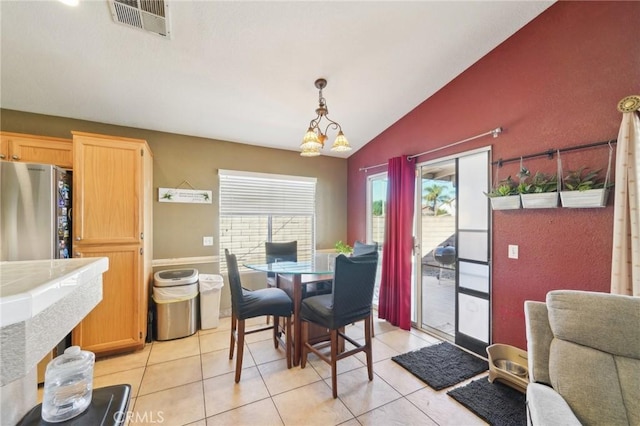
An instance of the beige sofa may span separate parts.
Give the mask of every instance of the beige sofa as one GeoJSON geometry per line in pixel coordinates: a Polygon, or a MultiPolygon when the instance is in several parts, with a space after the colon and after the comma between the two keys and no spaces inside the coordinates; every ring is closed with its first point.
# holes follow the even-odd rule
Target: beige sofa
{"type": "Polygon", "coordinates": [[[528,362],[530,383],[527,388],[527,413],[529,425],[640,425],[640,297],[581,291],[558,290],[547,293],[546,303],[530,301],[524,302],[528,352],[528,362]]]}

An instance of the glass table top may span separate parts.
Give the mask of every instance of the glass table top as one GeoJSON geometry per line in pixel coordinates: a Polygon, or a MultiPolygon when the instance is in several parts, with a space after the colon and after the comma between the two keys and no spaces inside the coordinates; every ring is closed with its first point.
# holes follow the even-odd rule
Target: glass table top
{"type": "Polygon", "coordinates": [[[333,274],[335,261],[337,254],[333,253],[316,253],[312,260],[299,261],[295,262],[289,261],[277,261],[273,263],[251,264],[242,264],[246,267],[258,271],[285,274],[333,274]]]}

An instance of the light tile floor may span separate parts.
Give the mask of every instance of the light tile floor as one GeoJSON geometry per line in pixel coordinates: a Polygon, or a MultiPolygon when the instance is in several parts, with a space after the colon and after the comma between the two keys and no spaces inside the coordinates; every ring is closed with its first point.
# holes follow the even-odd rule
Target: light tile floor
{"type": "MultiPolygon", "coordinates": [[[[373,343],[374,381],[368,382],[364,353],[338,361],[338,399],[331,398],[330,366],[311,354],[306,368],[295,367],[287,370],[283,350],[274,348],[269,331],[247,336],[241,381],[238,385],[234,383],[235,360],[228,360],[230,318],[221,318],[219,328],[200,331],[192,336],[177,340],[147,344],[144,349],[135,353],[97,360],[94,373],[94,388],[123,383],[132,384],[132,396],[129,409],[130,425],[154,424],[173,425],[287,425],[485,425],[483,421],[446,394],[447,390],[435,391],[391,360],[392,356],[440,342],[436,338],[416,330],[406,332],[377,319],[373,343]]],[[[348,335],[359,341],[363,338],[362,321],[347,328],[348,335]]],[[[264,323],[264,317],[247,322],[254,326],[264,323]]],[[[471,379],[455,386],[466,385],[471,379]]]]}

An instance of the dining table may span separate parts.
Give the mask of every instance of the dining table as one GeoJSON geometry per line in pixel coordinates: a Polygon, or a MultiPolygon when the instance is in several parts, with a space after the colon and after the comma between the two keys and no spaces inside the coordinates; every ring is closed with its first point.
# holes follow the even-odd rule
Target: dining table
{"type": "MultiPolygon", "coordinates": [[[[305,292],[304,288],[320,282],[333,280],[336,253],[315,253],[311,259],[295,261],[276,261],[272,263],[265,263],[257,264],[247,263],[242,265],[256,271],[275,274],[276,278],[276,285],[287,293],[293,302],[293,336],[287,336],[288,339],[293,337],[293,365],[299,365],[301,356],[302,322],[300,316],[301,303],[305,292]]],[[[309,340],[312,344],[329,339],[328,331],[314,324],[309,324],[309,340]]]]}

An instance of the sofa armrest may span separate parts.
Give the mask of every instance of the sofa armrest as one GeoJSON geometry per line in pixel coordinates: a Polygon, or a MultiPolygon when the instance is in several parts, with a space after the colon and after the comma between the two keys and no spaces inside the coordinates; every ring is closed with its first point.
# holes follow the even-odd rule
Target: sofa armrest
{"type": "Polygon", "coordinates": [[[547,307],[545,303],[534,301],[524,301],[524,307],[527,345],[528,359],[528,367],[529,381],[550,384],[549,365],[549,352],[551,343],[554,337],[549,323],[547,307]]]}
{"type": "Polygon", "coordinates": [[[529,426],[582,426],[565,400],[552,388],[542,384],[534,383],[530,383],[527,388],[526,396],[527,412],[527,422],[529,426]]]}

